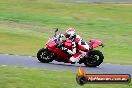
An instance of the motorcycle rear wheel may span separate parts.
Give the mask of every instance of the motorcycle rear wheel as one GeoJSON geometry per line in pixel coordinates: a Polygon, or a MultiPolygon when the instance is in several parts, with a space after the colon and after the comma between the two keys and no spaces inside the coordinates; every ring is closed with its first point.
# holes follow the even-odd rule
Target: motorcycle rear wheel
{"type": "Polygon", "coordinates": [[[40,62],[44,63],[48,63],[53,61],[54,59],[54,53],[53,53],[47,49],[43,48],[39,50],[37,54],[37,57],[40,62]]]}
{"type": "Polygon", "coordinates": [[[100,65],[103,61],[104,57],[102,53],[103,52],[101,52],[98,50],[94,50],[90,51],[88,56],[86,58],[85,56],[84,62],[85,66],[91,67],[95,67],[100,65]]]}

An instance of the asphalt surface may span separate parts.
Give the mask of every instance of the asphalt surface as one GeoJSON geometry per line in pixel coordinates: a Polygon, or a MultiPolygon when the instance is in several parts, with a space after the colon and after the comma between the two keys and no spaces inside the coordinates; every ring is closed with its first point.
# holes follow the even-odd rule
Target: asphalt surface
{"type": "Polygon", "coordinates": [[[35,68],[45,69],[56,70],[69,70],[75,72],[76,72],[76,71],[79,66],[81,66],[89,73],[95,74],[93,73],[102,74],[128,74],[132,75],[132,65],[125,65],[113,64],[103,63],[98,67],[85,67],[84,64],[80,64],[82,65],[75,63],[77,64],[72,64],[60,62],[53,61],[52,63],[40,63],[37,59],[36,57],[23,56],[7,55],[0,54],[0,65],[3,66],[1,65],[14,66],[22,67],[35,68]]]}
{"type": "Polygon", "coordinates": [[[132,0],[65,0],[63,1],[76,2],[106,2],[119,3],[132,3],[132,0]]]}

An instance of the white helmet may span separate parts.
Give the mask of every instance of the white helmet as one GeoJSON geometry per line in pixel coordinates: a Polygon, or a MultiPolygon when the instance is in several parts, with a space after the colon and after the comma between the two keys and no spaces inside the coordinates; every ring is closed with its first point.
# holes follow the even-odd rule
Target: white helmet
{"type": "Polygon", "coordinates": [[[70,39],[71,40],[75,39],[76,37],[75,29],[71,28],[67,29],[65,33],[65,37],[70,39]]]}

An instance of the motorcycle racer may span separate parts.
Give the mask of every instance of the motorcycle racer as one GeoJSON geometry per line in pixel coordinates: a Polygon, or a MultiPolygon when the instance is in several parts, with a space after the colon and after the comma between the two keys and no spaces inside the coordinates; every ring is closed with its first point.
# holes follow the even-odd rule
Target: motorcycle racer
{"type": "MultiPolygon", "coordinates": [[[[80,64],[84,63],[85,65],[86,66],[91,67],[95,67],[100,65],[103,61],[104,57],[102,52],[98,50],[94,49],[97,47],[102,46],[103,48],[103,43],[101,41],[92,39],[86,43],[85,41],[84,43],[80,36],[75,34],[75,30],[71,30],[70,28],[70,32],[68,29],[67,33],[67,35],[68,33],[67,38],[66,40],[65,38],[61,40],[61,35],[59,34],[57,34],[58,28],[55,28],[57,29],[53,32],[56,33],[49,38],[47,43],[45,44],[44,44],[43,48],[39,49],[39,51],[37,53],[37,57],[40,62],[45,63],[49,63],[53,61],[54,60],[59,62],[70,63],[72,64],[76,62],[80,64]],[[76,48],[76,51],[70,55],[67,51],[72,52],[73,48],[72,50],[72,45],[73,46],[76,48]],[[89,45],[90,49],[88,50],[87,44],[89,45]],[[75,47],[74,45],[74,44],[72,44],[72,42],[76,42],[75,43],[75,47]],[[67,52],[63,51],[64,50],[67,50],[65,51],[67,52]],[[62,46],[63,48],[63,49],[62,51],[62,46]],[[77,61],[78,60],[80,61],[77,61]]],[[[65,35],[66,36],[66,32],[65,35]]]]}
{"type": "Polygon", "coordinates": [[[69,60],[70,63],[74,63],[79,61],[81,59],[79,58],[83,58],[86,54],[87,55],[86,51],[87,53],[89,49],[89,45],[85,42],[81,40],[83,39],[79,36],[81,35],[76,35],[75,30],[76,29],[70,28],[66,30],[65,35],[66,38],[72,41],[72,50],[69,49],[64,47],[61,49],[67,52],[72,55],[73,55],[69,60]]]}

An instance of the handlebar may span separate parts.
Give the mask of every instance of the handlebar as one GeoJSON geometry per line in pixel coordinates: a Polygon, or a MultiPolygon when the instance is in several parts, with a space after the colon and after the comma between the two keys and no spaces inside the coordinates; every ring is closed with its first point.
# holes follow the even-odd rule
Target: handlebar
{"type": "Polygon", "coordinates": [[[55,32],[55,36],[54,34],[55,37],[58,30],[58,28],[53,28],[57,30],[53,31],[55,32]]]}

